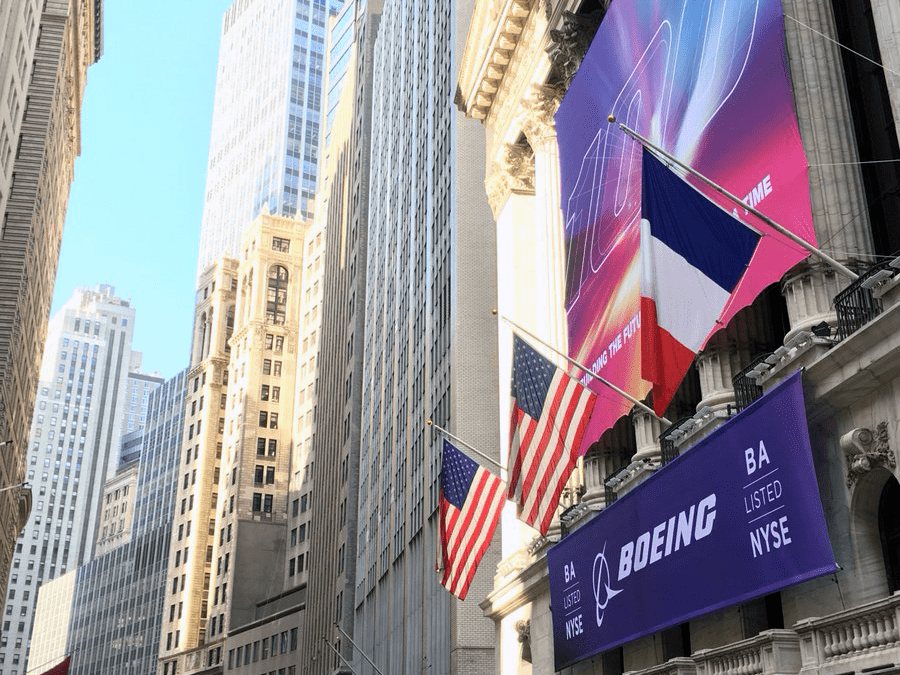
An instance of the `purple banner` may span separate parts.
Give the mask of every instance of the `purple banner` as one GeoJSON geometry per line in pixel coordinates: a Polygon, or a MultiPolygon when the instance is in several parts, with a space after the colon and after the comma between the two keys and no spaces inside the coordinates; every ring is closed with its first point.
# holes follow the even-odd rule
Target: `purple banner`
{"type": "MultiPolygon", "coordinates": [[[[561,183],[566,245],[566,300],[570,355],[636,397],[643,398],[651,388],[640,377],[639,244],[641,147],[606,119],[610,114],[808,241],[814,242],[806,162],[795,116],[785,52],[781,0],[613,0],[556,117],[561,166],[561,183]]],[[[741,307],[808,254],[744,210],[691,179],[703,193],[766,235],[720,318],[724,326],[741,307]]],[[[601,397],[585,438],[586,447],[632,407],[627,400],[586,379],[601,397]]]]}
{"type": "Polygon", "coordinates": [[[800,372],[769,393],[548,551],[556,671],[618,645],[712,611],[836,570],[812,462],[800,372]]]}

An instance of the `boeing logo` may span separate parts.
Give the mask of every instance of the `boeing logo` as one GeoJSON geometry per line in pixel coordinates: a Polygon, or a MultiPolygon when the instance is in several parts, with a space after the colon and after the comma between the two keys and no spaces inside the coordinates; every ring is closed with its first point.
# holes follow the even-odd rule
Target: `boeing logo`
{"type": "Polygon", "coordinates": [[[610,587],[611,576],[608,564],[605,555],[606,544],[604,544],[603,550],[596,555],[593,565],[593,588],[596,605],[596,621],[598,627],[602,626],[605,610],[610,600],[617,595],[622,592],[622,589],[614,589],[610,587]]]}

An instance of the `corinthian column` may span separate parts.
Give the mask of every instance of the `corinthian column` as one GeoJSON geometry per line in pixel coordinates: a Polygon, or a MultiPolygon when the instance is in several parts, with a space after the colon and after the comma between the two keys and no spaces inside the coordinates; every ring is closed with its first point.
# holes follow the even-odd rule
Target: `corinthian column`
{"type": "Polygon", "coordinates": [[[565,306],[565,272],[564,221],[561,209],[561,198],[559,156],[554,120],[554,115],[561,102],[564,92],[558,88],[539,84],[531,89],[523,102],[524,114],[522,121],[522,129],[534,153],[534,174],[536,226],[539,248],[534,259],[542,277],[546,282],[546,293],[536,300],[542,304],[539,311],[546,316],[548,330],[546,334],[556,348],[566,353],[568,349],[568,339],[565,306]]]}
{"type": "MultiPolygon", "coordinates": [[[[851,262],[872,253],[873,247],[861,175],[857,166],[846,164],[859,160],[838,46],[805,26],[835,39],[836,32],[830,3],[819,0],[783,0],[788,58],[801,137],[810,167],[810,193],[813,219],[819,246],[843,262],[851,262]]],[[[831,271],[813,264],[786,278],[783,285],[793,333],[823,320],[833,324],[836,318],[830,306],[833,294],[848,282],[844,278],[836,279],[831,271]]]]}

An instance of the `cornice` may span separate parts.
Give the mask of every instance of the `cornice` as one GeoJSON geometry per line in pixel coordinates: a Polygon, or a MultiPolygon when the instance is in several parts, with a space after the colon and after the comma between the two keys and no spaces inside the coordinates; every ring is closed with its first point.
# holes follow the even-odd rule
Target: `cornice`
{"type": "Polygon", "coordinates": [[[526,24],[532,11],[542,0],[486,0],[476,5],[461,63],[456,98],[457,105],[465,114],[476,119],[486,119],[513,54],[523,34],[526,24]]]}

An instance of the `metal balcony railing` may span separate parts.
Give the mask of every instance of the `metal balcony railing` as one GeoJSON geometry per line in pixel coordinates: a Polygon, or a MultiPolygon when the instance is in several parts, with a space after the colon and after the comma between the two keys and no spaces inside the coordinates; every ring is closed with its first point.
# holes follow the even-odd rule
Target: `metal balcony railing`
{"type": "Polygon", "coordinates": [[[691,418],[690,415],[679,419],[669,427],[663,431],[659,438],[661,453],[661,462],[664,466],[679,456],[680,452],[676,444],[676,440],[678,436],[675,432],[680,428],[682,424],[691,418]]]}
{"type": "Polygon", "coordinates": [[[884,261],[869,268],[847,287],[836,295],[833,300],[838,319],[837,336],[839,340],[843,340],[879,315],[882,311],[882,304],[880,300],[875,298],[872,291],[873,279],[890,278],[885,272],[894,272],[889,261],[884,261]]]}
{"type": "Polygon", "coordinates": [[[615,489],[607,484],[609,480],[616,476],[629,466],[626,464],[615,469],[603,479],[603,481],[605,492],[605,506],[607,507],[617,500],[618,497],[615,489]]]}
{"type": "Polygon", "coordinates": [[[762,387],[758,385],[756,380],[748,376],[748,373],[753,370],[768,357],[768,354],[763,354],[755,359],[736,375],[732,379],[737,412],[741,411],[760,398],[761,398],[764,392],[762,387]]]}

